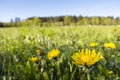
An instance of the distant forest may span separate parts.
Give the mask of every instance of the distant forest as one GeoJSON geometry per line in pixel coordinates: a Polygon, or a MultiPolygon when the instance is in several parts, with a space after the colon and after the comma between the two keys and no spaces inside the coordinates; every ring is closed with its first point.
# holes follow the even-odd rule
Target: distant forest
{"type": "Polygon", "coordinates": [[[10,22],[0,22],[0,27],[15,27],[34,26],[44,27],[59,26],[69,26],[69,25],[73,26],[88,25],[120,25],[120,17],[117,17],[115,18],[111,16],[104,17],[98,16],[86,17],[88,16],[56,16],[54,17],[32,17],[28,18],[25,20],[24,21],[22,20],[18,17],[17,16],[14,20],[12,19],[11,18],[10,22]]]}

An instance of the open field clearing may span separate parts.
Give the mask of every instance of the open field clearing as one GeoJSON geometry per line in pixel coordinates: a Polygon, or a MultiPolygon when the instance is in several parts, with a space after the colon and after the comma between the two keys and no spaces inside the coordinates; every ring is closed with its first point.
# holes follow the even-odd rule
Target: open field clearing
{"type": "Polygon", "coordinates": [[[120,27],[116,26],[111,26],[105,27],[107,26],[100,27],[96,26],[98,27],[40,27],[33,27],[27,28],[29,27],[9,28],[0,28],[0,80],[120,80],[120,27]]]}

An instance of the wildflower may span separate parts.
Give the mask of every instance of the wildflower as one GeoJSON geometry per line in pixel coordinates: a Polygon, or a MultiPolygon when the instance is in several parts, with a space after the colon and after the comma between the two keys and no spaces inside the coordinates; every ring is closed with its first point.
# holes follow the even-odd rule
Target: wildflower
{"type": "Polygon", "coordinates": [[[56,57],[60,54],[60,51],[59,50],[55,50],[53,49],[52,51],[48,52],[47,56],[49,60],[50,60],[56,57]]]}
{"type": "Polygon", "coordinates": [[[106,43],[103,45],[107,48],[112,48],[112,49],[116,48],[116,47],[114,43],[106,43]]]}
{"type": "Polygon", "coordinates": [[[98,55],[95,50],[89,51],[91,50],[85,49],[87,50],[83,50],[80,52],[78,52],[72,55],[73,63],[77,65],[78,66],[84,66],[89,67],[93,65],[102,59],[103,59],[103,57],[101,53],[99,51],[98,55]]]}
{"type": "Polygon", "coordinates": [[[94,47],[98,46],[98,43],[97,43],[93,42],[95,43],[90,43],[91,48],[92,47],[94,47]]]}
{"type": "Polygon", "coordinates": [[[41,50],[36,50],[36,53],[39,54],[41,53],[41,50]]]}
{"type": "Polygon", "coordinates": [[[38,57],[34,57],[29,59],[33,62],[35,62],[39,60],[39,58],[38,57]]]}

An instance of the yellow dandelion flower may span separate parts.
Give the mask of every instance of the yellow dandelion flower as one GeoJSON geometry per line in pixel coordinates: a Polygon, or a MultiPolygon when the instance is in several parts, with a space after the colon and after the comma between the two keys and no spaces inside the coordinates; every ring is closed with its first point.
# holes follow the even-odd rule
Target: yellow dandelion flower
{"type": "Polygon", "coordinates": [[[52,51],[48,52],[47,56],[49,60],[50,60],[56,57],[60,54],[60,51],[59,50],[55,50],[53,49],[52,51]]]}
{"type": "Polygon", "coordinates": [[[41,50],[36,50],[36,53],[39,54],[41,53],[41,50]]]}
{"type": "Polygon", "coordinates": [[[114,43],[106,43],[103,45],[107,48],[112,48],[112,49],[116,48],[116,47],[114,43]]]}
{"type": "Polygon", "coordinates": [[[94,47],[98,46],[98,43],[92,42],[94,43],[90,43],[91,48],[92,47],[94,47]]]}
{"type": "Polygon", "coordinates": [[[102,59],[103,59],[103,57],[101,53],[100,52],[98,53],[97,54],[95,50],[89,51],[91,50],[85,49],[87,50],[83,50],[80,52],[78,52],[72,55],[73,63],[77,65],[78,66],[84,66],[89,67],[93,65],[102,59]]]}
{"type": "Polygon", "coordinates": [[[39,60],[39,58],[38,57],[34,57],[29,59],[33,62],[35,62],[39,60]]]}

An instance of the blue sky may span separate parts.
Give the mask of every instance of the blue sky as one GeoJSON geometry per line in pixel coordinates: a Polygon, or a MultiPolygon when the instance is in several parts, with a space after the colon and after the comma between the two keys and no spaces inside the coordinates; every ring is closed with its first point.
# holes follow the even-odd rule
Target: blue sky
{"type": "Polygon", "coordinates": [[[19,17],[24,20],[25,19],[29,17],[35,16],[38,17],[55,16],[66,15],[73,15],[80,16],[78,15],[87,16],[112,16],[116,17],[120,16],[120,0],[0,0],[0,22],[4,22],[5,20],[5,22],[10,21],[11,17],[13,20],[15,17],[19,17]]]}

